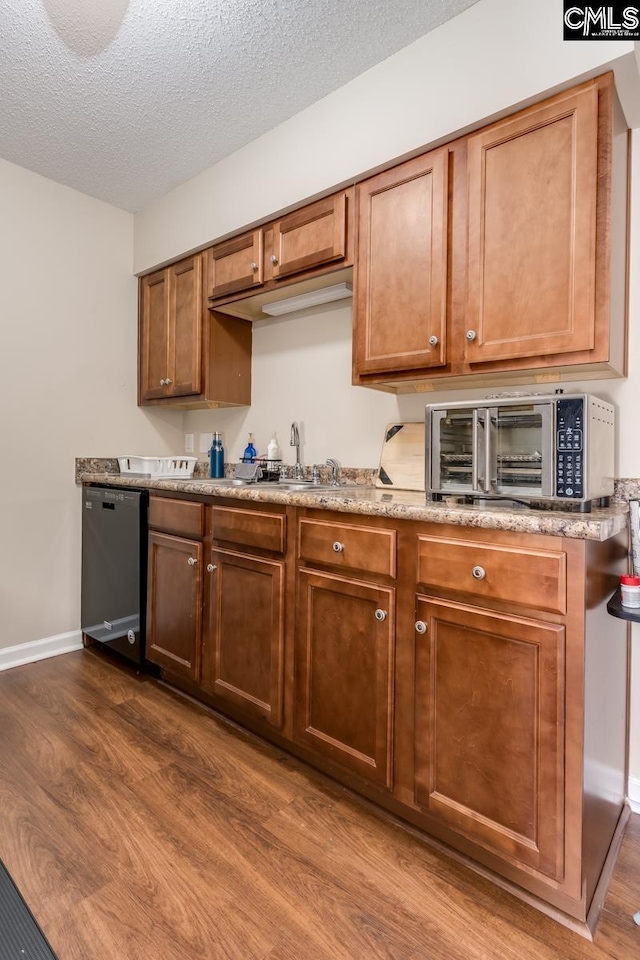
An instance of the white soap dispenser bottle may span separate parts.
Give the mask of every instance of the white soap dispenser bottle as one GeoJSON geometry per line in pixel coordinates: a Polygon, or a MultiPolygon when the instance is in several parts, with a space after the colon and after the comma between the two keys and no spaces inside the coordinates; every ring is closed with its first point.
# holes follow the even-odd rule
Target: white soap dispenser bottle
{"type": "Polygon", "coordinates": [[[267,459],[269,462],[281,460],[281,453],[275,430],[272,437],[267,446],[267,459]]]}

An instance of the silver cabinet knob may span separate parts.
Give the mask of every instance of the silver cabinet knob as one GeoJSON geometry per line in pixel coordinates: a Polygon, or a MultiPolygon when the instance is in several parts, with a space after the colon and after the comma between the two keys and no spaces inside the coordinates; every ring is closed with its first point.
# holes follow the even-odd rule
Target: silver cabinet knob
{"type": "Polygon", "coordinates": [[[167,380],[163,378],[160,381],[160,385],[163,386],[164,386],[167,384],[167,380]]]}
{"type": "Polygon", "coordinates": [[[173,383],[172,379],[168,378],[167,377],[165,381],[166,385],[170,385],[173,383]]]}
{"type": "Polygon", "coordinates": [[[214,572],[217,568],[217,566],[211,563],[209,563],[206,568],[207,572],[212,573],[210,572],[214,572]]]}
{"type": "Polygon", "coordinates": [[[274,254],[273,253],[270,257],[270,261],[273,265],[277,265],[278,263],[278,259],[276,255],[274,254]]]}
{"type": "Polygon", "coordinates": [[[251,269],[253,272],[257,272],[259,268],[258,264],[256,261],[252,261],[250,265],[251,269]]]}
{"type": "Polygon", "coordinates": [[[387,611],[380,609],[376,609],[374,615],[376,620],[380,622],[386,620],[387,616],[387,611]]]}
{"type": "Polygon", "coordinates": [[[430,346],[434,347],[438,345],[440,341],[439,342],[439,338],[435,335],[431,335],[433,336],[430,336],[428,342],[430,346]]]}
{"type": "Polygon", "coordinates": [[[423,621],[419,620],[415,622],[415,629],[417,633],[422,634],[426,633],[427,629],[427,624],[423,621]]]}
{"type": "Polygon", "coordinates": [[[472,330],[468,330],[465,335],[467,340],[470,342],[476,341],[477,335],[476,331],[472,330]]]}
{"type": "Polygon", "coordinates": [[[334,541],[332,548],[334,552],[339,553],[343,552],[344,548],[343,544],[337,541],[335,543],[334,541]]]}
{"type": "Polygon", "coordinates": [[[477,565],[472,568],[471,572],[473,577],[477,580],[483,580],[486,576],[486,571],[481,565],[477,565]]]}
{"type": "Polygon", "coordinates": [[[189,557],[187,562],[190,566],[194,566],[197,562],[197,559],[193,557],[189,557]]]}

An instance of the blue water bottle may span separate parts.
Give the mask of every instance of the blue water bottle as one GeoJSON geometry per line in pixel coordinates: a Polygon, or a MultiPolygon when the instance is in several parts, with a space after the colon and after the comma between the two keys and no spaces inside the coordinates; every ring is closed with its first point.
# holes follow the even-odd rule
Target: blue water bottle
{"type": "Polygon", "coordinates": [[[210,461],[210,478],[224,478],[224,450],[222,444],[221,436],[219,432],[214,432],[212,443],[209,453],[210,461]]]}

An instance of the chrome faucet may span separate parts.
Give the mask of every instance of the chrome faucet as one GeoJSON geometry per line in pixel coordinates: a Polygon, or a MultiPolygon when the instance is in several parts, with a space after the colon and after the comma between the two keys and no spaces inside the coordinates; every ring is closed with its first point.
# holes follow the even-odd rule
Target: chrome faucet
{"type": "Polygon", "coordinates": [[[331,471],[331,476],[330,481],[331,485],[337,486],[339,484],[338,477],[338,472],[340,465],[338,461],[332,458],[328,458],[326,461],[326,465],[330,467],[331,471]]]}
{"type": "Polygon", "coordinates": [[[295,447],[296,449],[296,462],[294,470],[294,479],[298,480],[303,478],[303,467],[300,454],[300,438],[298,424],[294,421],[291,426],[290,446],[295,447]]]}

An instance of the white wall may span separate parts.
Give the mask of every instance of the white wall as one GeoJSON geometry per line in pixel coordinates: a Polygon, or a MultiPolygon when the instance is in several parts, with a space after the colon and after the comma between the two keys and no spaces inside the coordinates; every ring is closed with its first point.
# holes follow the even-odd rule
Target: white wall
{"type": "Polygon", "coordinates": [[[136,283],[131,274],[133,231],[132,216],[0,159],[0,270],[2,297],[0,328],[0,463],[0,649],[80,629],[79,588],[81,494],[74,481],[74,457],[172,453],[181,446],[183,414],[174,411],[156,414],[136,409],[136,283]]]}
{"type": "Polygon", "coordinates": [[[304,463],[322,462],[328,457],[336,457],[344,466],[377,466],[382,426],[398,417],[397,401],[394,395],[366,390],[351,386],[351,302],[338,303],[276,319],[255,323],[253,329],[253,402],[251,408],[191,412],[185,416],[185,430],[195,433],[197,445],[199,433],[214,430],[223,430],[226,460],[238,460],[246,444],[248,431],[254,432],[258,453],[264,453],[273,430],[277,430],[284,462],[295,463],[295,452],[289,445],[291,421],[300,422],[304,463]]]}

